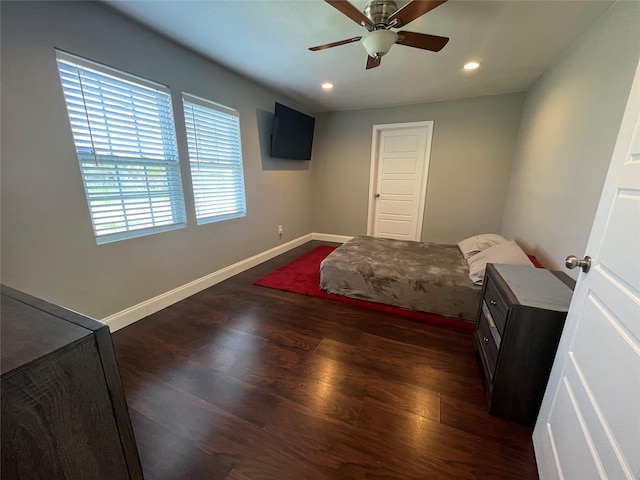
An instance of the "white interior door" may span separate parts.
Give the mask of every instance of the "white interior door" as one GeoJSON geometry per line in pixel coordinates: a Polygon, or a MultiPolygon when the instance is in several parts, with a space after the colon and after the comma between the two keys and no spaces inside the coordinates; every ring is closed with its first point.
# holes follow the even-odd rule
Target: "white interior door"
{"type": "MultiPolygon", "coordinates": [[[[585,254],[592,256],[592,268],[586,273],[580,273],[555,361],[533,435],[540,479],[640,479],[640,117],[640,68],[639,64],[585,254]]],[[[567,188],[579,188],[578,184],[567,188]]]]}
{"type": "Polygon", "coordinates": [[[426,195],[427,180],[433,122],[413,123],[374,126],[373,132],[368,234],[373,236],[406,240],[420,240],[426,195]]]}

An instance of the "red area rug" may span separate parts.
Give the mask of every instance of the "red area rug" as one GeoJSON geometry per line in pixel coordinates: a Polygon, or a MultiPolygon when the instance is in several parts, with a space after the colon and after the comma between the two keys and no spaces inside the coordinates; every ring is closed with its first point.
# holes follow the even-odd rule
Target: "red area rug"
{"type": "Polygon", "coordinates": [[[319,288],[320,280],[320,262],[336,248],[331,246],[320,246],[259,279],[254,282],[255,285],[326,299],[399,316],[427,323],[453,327],[469,331],[475,330],[474,324],[461,320],[449,318],[434,314],[409,310],[387,305],[342,296],[325,292],[319,288]]]}

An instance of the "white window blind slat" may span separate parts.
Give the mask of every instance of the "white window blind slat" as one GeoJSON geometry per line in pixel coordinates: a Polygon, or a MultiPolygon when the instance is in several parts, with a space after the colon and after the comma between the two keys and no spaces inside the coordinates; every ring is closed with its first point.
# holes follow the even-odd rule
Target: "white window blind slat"
{"type": "Polygon", "coordinates": [[[203,99],[183,94],[183,106],[184,110],[196,215],[198,224],[246,216],[246,204],[240,134],[239,117],[236,111],[203,99]]]}
{"type": "Polygon", "coordinates": [[[59,71],[96,240],[99,244],[182,227],[187,225],[170,93],[167,88],[56,50],[59,71]]]}

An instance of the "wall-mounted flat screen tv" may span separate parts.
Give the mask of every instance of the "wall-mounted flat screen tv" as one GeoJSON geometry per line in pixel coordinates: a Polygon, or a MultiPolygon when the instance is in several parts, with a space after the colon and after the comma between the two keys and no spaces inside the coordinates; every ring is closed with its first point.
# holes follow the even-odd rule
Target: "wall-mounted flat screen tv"
{"type": "Polygon", "coordinates": [[[315,119],[312,117],[276,102],[275,105],[271,147],[271,156],[278,158],[298,160],[310,160],[311,156],[315,119]]]}

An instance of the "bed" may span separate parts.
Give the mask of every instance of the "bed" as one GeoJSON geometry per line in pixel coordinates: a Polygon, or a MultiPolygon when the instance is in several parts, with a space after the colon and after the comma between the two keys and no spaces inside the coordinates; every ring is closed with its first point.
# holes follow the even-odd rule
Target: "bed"
{"type": "Polygon", "coordinates": [[[457,245],[450,245],[358,236],[343,244],[323,260],[320,267],[320,287],[328,292],[345,296],[471,321],[475,321],[482,288],[470,280],[467,262],[457,245]]]}
{"type": "Polygon", "coordinates": [[[515,242],[494,234],[484,234],[468,238],[454,245],[418,242],[361,236],[355,237],[342,245],[325,258],[320,265],[320,288],[328,292],[345,296],[475,322],[480,300],[485,267],[487,263],[505,263],[533,266],[530,259],[515,242]]]}

